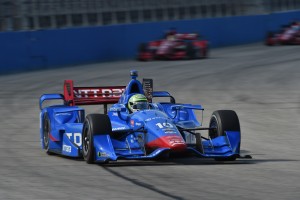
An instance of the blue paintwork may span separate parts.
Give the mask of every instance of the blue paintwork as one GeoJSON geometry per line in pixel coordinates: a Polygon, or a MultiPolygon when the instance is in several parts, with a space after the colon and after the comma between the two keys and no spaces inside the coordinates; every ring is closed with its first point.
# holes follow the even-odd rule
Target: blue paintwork
{"type": "Polygon", "coordinates": [[[230,146],[232,150],[235,154],[239,154],[240,152],[240,147],[241,137],[241,133],[239,132],[229,131],[225,131],[227,137],[230,143],[230,146]]]}
{"type": "Polygon", "coordinates": [[[153,97],[170,97],[171,96],[169,92],[165,91],[155,91],[152,93],[153,97]]]}
{"type": "Polygon", "coordinates": [[[42,105],[45,100],[60,100],[58,99],[64,100],[64,96],[61,94],[45,94],[40,97],[39,106],[41,110],[43,109],[42,105]]]}
{"type": "MultiPolygon", "coordinates": [[[[240,132],[226,131],[226,135],[209,140],[201,141],[205,152],[201,153],[192,147],[187,147],[185,134],[180,132],[178,128],[196,128],[201,126],[201,123],[197,121],[194,110],[204,110],[201,105],[165,103],[150,103],[150,109],[132,113],[127,109],[128,98],[137,93],[144,93],[142,85],[136,78],[134,75],[127,86],[118,103],[112,105],[108,112],[108,116],[111,120],[113,135],[103,133],[93,135],[95,162],[102,163],[108,161],[114,161],[120,159],[151,159],[166,153],[179,151],[192,151],[196,156],[205,157],[229,157],[235,155],[239,155],[241,137],[240,132]]],[[[41,122],[40,127],[40,137],[43,149],[43,121],[44,115],[48,115],[51,126],[49,146],[49,151],[72,157],[82,157],[82,133],[84,118],[84,110],[78,106],[56,105],[43,108],[41,104],[45,101],[56,99],[63,99],[63,96],[59,94],[47,94],[41,96],[40,101],[41,112],[40,117],[41,122]]],[[[168,92],[163,91],[161,92],[154,92],[153,94],[158,96],[171,97],[168,92]]]]}
{"type": "MultiPolygon", "coordinates": [[[[53,105],[48,107],[42,108],[40,115],[40,139],[42,148],[45,148],[43,144],[43,129],[44,123],[43,121],[44,115],[48,115],[50,121],[51,127],[51,136],[53,140],[50,140],[49,144],[49,148],[51,151],[56,153],[74,157],[78,157],[81,156],[79,152],[80,152],[82,148],[81,144],[81,138],[83,125],[84,115],[84,109],[74,106],[57,105],[53,105]],[[72,149],[68,151],[62,151],[65,144],[65,149],[70,147],[72,149]],[[80,145],[76,145],[77,142],[80,145]]],[[[47,100],[53,100],[54,95],[44,95],[40,97],[40,102],[47,100]]]]}

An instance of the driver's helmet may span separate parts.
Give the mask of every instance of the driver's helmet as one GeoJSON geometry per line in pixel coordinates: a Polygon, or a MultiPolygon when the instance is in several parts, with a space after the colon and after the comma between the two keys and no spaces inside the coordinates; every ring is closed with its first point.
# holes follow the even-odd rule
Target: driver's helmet
{"type": "Polygon", "coordinates": [[[149,104],[146,97],[144,95],[140,94],[136,94],[131,97],[130,98],[128,102],[128,107],[131,112],[135,112],[141,110],[147,109],[149,108],[149,104]]]}

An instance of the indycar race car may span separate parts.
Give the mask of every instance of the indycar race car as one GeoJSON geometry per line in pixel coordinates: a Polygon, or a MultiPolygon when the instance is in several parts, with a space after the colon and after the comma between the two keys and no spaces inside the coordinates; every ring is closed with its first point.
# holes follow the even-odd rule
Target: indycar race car
{"type": "Polygon", "coordinates": [[[199,40],[199,35],[195,33],[181,34],[172,32],[168,34],[167,33],[166,37],[160,40],[140,44],[138,51],[138,60],[143,61],[147,61],[156,59],[161,60],[169,60],[188,59],[192,59],[207,58],[209,49],[207,40],[199,40]]]}
{"type": "Polygon", "coordinates": [[[300,43],[300,24],[299,22],[295,22],[291,24],[293,25],[288,26],[284,26],[280,32],[278,33],[269,32],[267,35],[265,42],[266,45],[271,46],[279,44],[284,45],[299,45],[300,43]]]}
{"type": "Polygon", "coordinates": [[[239,120],[237,114],[231,110],[221,110],[213,112],[210,120],[209,127],[204,127],[196,118],[195,110],[203,111],[202,105],[196,105],[176,103],[175,98],[165,91],[153,91],[153,79],[143,79],[142,84],[137,78],[137,71],[131,71],[131,79],[127,86],[89,87],[74,87],[72,80],[64,80],[64,94],[45,94],[40,97],[40,135],[41,147],[49,154],[58,154],[71,157],[83,157],[87,163],[106,163],[120,159],[137,160],[163,158],[179,155],[194,156],[208,158],[213,158],[218,161],[232,161],[237,158],[241,158],[240,153],[241,134],[239,120]],[[98,105],[103,104],[104,112],[85,115],[85,110],[78,105],[98,105]],[[62,105],[52,105],[43,107],[43,102],[50,100],[60,100],[62,105]],[[206,138],[198,131],[208,130],[206,138]],[[167,99],[167,102],[154,102],[155,99],[167,99]],[[109,109],[108,104],[113,104],[109,109]]]}

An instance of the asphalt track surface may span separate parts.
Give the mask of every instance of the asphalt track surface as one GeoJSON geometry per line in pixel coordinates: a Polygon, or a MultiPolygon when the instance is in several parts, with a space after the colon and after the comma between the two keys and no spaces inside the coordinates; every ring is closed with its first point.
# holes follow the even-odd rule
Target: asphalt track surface
{"type": "MultiPolygon", "coordinates": [[[[150,200],[155,199],[177,200],[202,199],[260,200],[289,199],[294,200],[300,197],[300,77],[300,46],[267,47],[260,44],[254,44],[213,50],[209,60],[138,62],[132,60],[71,67],[0,76],[0,121],[0,199],[6,200],[15,199],[47,200],[58,199],[90,200],[125,199],[137,200],[144,199],[150,200]],[[205,108],[204,117],[204,125],[206,125],[212,112],[219,109],[231,109],[236,111],[240,119],[242,134],[242,153],[252,155],[254,159],[229,162],[217,162],[211,159],[187,158],[172,159],[164,161],[122,161],[106,165],[86,164],[82,159],[71,159],[59,156],[49,156],[40,148],[39,135],[39,115],[38,100],[42,93],[61,93],[64,79],[73,79],[76,85],[91,86],[126,85],[129,79],[129,72],[132,68],[139,71],[140,78],[153,78],[155,90],[167,90],[180,102],[200,104],[205,108]]],[[[94,112],[99,112],[99,107],[94,112]]]]}

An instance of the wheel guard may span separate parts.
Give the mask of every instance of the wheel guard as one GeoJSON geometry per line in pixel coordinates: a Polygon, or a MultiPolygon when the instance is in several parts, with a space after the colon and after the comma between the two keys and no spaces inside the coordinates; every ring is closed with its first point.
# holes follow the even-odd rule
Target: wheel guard
{"type": "Polygon", "coordinates": [[[237,156],[238,157],[240,153],[240,144],[241,136],[240,132],[234,131],[225,131],[225,136],[220,136],[216,138],[210,140],[206,140],[202,141],[203,150],[198,150],[194,148],[188,147],[188,150],[200,157],[206,157],[210,158],[225,157],[237,156]]]}

